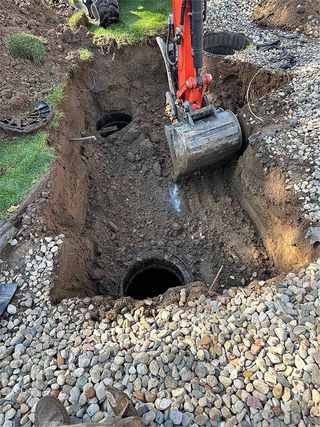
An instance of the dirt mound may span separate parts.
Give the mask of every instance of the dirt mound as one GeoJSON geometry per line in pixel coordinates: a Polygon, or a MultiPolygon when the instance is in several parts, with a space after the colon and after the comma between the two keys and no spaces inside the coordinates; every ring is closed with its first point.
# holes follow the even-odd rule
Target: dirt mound
{"type": "Polygon", "coordinates": [[[283,27],[289,29],[303,28],[313,20],[319,17],[319,0],[289,0],[285,1],[281,0],[261,0],[255,9],[253,17],[255,21],[257,21],[262,25],[274,27],[283,27]]]}
{"type": "Polygon", "coordinates": [[[51,92],[54,84],[63,81],[68,66],[67,53],[76,47],[69,42],[76,43],[71,31],[65,25],[66,17],[70,14],[70,10],[54,8],[41,0],[25,1],[12,0],[10,1],[1,1],[0,12],[0,50],[1,54],[0,87],[0,117],[5,117],[13,114],[17,115],[27,110],[31,106],[44,99],[47,94],[51,92]],[[45,46],[46,54],[46,61],[40,65],[27,59],[13,58],[7,49],[7,39],[12,35],[21,33],[32,34],[42,38],[45,46]]]}

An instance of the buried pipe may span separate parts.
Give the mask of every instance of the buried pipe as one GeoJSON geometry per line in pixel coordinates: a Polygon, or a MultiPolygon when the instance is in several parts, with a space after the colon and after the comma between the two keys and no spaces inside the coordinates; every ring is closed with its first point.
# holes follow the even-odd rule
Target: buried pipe
{"type": "Polygon", "coordinates": [[[132,115],[122,112],[111,112],[105,114],[96,124],[96,128],[99,132],[101,136],[105,138],[122,129],[128,125],[132,120],[132,115]]]}
{"type": "Polygon", "coordinates": [[[69,138],[69,141],[72,142],[93,142],[97,141],[97,138],[94,136],[86,136],[88,137],[69,138]]]}
{"type": "Polygon", "coordinates": [[[135,299],[142,300],[142,299],[155,297],[164,293],[170,288],[184,286],[188,280],[183,272],[175,263],[164,258],[148,258],[140,261],[136,262],[128,272],[124,280],[123,287],[123,292],[124,296],[129,296],[135,299]]]}

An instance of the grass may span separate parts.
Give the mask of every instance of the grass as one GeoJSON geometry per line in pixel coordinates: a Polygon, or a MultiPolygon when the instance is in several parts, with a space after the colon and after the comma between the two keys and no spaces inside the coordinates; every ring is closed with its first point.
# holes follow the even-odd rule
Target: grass
{"type": "Polygon", "coordinates": [[[65,93],[65,84],[61,83],[57,83],[53,88],[52,92],[46,97],[46,102],[49,104],[53,111],[54,115],[49,125],[49,128],[54,128],[58,126],[60,120],[63,115],[63,114],[60,110],[60,105],[64,97],[65,93]]]}
{"type": "Polygon", "coordinates": [[[0,163],[4,168],[4,172],[0,177],[0,218],[8,217],[8,209],[13,205],[19,204],[30,189],[33,183],[47,171],[54,157],[53,151],[46,145],[46,138],[47,134],[43,131],[36,134],[20,137],[14,140],[4,142],[0,144],[0,163]]]}
{"type": "Polygon", "coordinates": [[[93,53],[87,48],[79,48],[78,51],[79,57],[81,61],[91,61],[93,58],[93,53]]]}
{"type": "Polygon", "coordinates": [[[69,17],[68,22],[69,27],[73,29],[77,27],[78,23],[82,18],[85,14],[84,10],[80,10],[76,12],[69,17]]]}
{"type": "Polygon", "coordinates": [[[19,34],[14,34],[9,37],[6,42],[6,45],[11,55],[16,58],[28,59],[39,65],[44,63],[46,55],[45,47],[41,38],[30,34],[21,33],[19,34]]]}
{"type": "Polygon", "coordinates": [[[98,26],[93,26],[94,38],[101,37],[109,37],[117,39],[122,44],[130,44],[142,41],[155,34],[157,30],[163,27],[167,21],[172,5],[172,0],[119,0],[120,12],[120,22],[112,25],[106,29],[98,26]]]}

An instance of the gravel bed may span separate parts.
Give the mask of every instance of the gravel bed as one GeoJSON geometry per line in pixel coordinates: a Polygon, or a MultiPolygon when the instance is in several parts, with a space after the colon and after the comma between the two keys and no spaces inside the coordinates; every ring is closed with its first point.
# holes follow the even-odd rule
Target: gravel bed
{"type": "Polygon", "coordinates": [[[179,303],[154,309],[152,317],[148,312],[151,301],[147,299],[141,307],[130,310],[125,306],[111,323],[105,317],[97,321],[99,308],[96,299],[66,300],[55,306],[50,303],[49,295],[53,263],[63,236],[35,240],[18,272],[2,270],[0,283],[17,282],[19,302],[8,306],[7,311],[0,321],[1,342],[0,347],[0,402],[1,406],[0,425],[11,427],[18,425],[31,426],[34,420],[34,409],[40,397],[49,394],[59,397],[71,415],[81,418],[85,422],[111,422],[105,391],[106,385],[111,384],[125,391],[133,400],[146,425],[220,426],[320,425],[320,349],[319,330],[320,298],[320,260],[297,274],[291,273],[278,283],[256,282],[245,288],[232,288],[224,295],[212,300],[204,295],[192,301],[187,300],[188,289],[181,290],[179,303]]]}
{"type": "MultiPolygon", "coordinates": [[[[271,282],[255,282],[246,288],[232,288],[224,295],[211,299],[203,295],[189,302],[187,289],[181,290],[179,303],[157,308],[149,315],[151,300],[144,301],[143,306],[130,310],[125,307],[111,323],[105,318],[100,319],[97,299],[67,300],[55,306],[50,302],[49,294],[53,281],[54,263],[63,240],[62,236],[30,239],[27,253],[21,256],[21,265],[9,269],[0,259],[0,284],[18,282],[17,295],[0,319],[0,426],[33,426],[35,407],[40,397],[49,394],[60,398],[70,414],[88,422],[110,422],[112,418],[106,400],[105,387],[111,384],[125,391],[133,400],[146,426],[273,426],[292,425],[305,426],[320,425],[320,259],[298,273],[290,273],[283,279],[271,282]]],[[[278,30],[262,31],[251,22],[250,17],[255,1],[209,1],[209,23],[217,30],[241,31],[253,38],[253,47],[234,55],[238,59],[272,67],[280,66],[269,62],[279,51],[262,52],[254,46],[259,43],[281,37],[281,42],[297,59],[297,64],[290,68],[290,90],[288,95],[278,90],[275,96],[284,98],[291,126],[263,139],[263,143],[270,156],[283,162],[288,178],[288,186],[298,193],[303,205],[304,214],[313,226],[320,221],[319,82],[319,52],[313,27],[308,34],[291,33],[278,30]],[[303,178],[295,179],[290,166],[301,168],[303,178]]],[[[14,240],[11,244],[19,246],[21,241],[14,240]]]]}
{"type": "MultiPolygon", "coordinates": [[[[280,29],[262,29],[250,20],[253,8],[258,2],[257,0],[245,1],[235,0],[209,1],[208,16],[206,27],[206,31],[233,31],[242,33],[251,38],[253,44],[243,51],[237,52],[234,56],[235,60],[257,64],[264,68],[285,70],[288,74],[289,88],[288,93],[283,93],[281,88],[274,92],[274,99],[281,98],[286,114],[283,121],[284,129],[272,136],[267,136],[260,141],[261,151],[269,154],[270,158],[277,158],[287,176],[288,189],[292,188],[300,197],[305,218],[320,231],[320,89],[320,35],[319,26],[315,23],[310,23],[310,29],[304,33],[297,31],[287,31],[280,29]],[[266,51],[258,49],[259,45],[277,40],[280,44],[276,47],[266,51]],[[292,58],[293,65],[288,66],[292,58]]],[[[252,116],[251,123],[257,123],[257,119],[252,116]]],[[[267,100],[272,103],[272,95],[267,100]]]]}

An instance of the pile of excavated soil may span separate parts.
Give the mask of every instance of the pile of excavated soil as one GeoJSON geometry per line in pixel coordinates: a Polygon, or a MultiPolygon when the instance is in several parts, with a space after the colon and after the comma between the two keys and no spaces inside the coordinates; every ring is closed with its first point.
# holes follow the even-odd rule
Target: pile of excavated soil
{"type": "Polygon", "coordinates": [[[253,19],[263,25],[274,27],[281,27],[289,29],[303,28],[312,20],[319,17],[319,0],[306,0],[302,1],[298,0],[289,0],[285,1],[279,0],[261,0],[254,10],[253,19]]]}
{"type": "MultiPolygon", "coordinates": [[[[66,18],[70,12],[66,9],[58,9],[48,5],[43,0],[27,1],[10,0],[1,2],[0,15],[0,42],[1,62],[0,95],[0,118],[14,115],[18,115],[45,98],[52,90],[54,84],[64,81],[68,65],[67,54],[74,48],[81,36],[73,36],[71,30],[66,27],[66,18]],[[21,33],[26,33],[41,37],[44,41],[46,52],[46,59],[43,65],[37,65],[28,59],[12,58],[6,46],[6,42],[9,36],[21,33]]],[[[0,138],[5,133],[0,131],[0,138]]]]}

